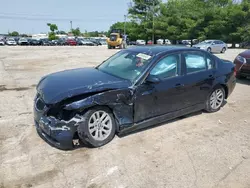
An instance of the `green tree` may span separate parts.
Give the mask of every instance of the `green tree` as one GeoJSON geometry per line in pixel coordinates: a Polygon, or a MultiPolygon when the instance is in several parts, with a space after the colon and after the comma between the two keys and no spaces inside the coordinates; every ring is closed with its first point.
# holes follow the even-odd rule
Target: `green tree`
{"type": "Polygon", "coordinates": [[[19,36],[19,33],[16,31],[14,31],[8,34],[10,36],[19,36]]]}
{"type": "Polygon", "coordinates": [[[55,32],[59,29],[58,28],[56,24],[47,23],[47,27],[48,25],[50,29],[49,36],[49,40],[54,40],[59,38],[57,37],[55,32]]]}
{"type": "Polygon", "coordinates": [[[74,36],[80,36],[81,34],[80,28],[78,26],[76,29],[72,29],[71,31],[74,36]]]}
{"type": "Polygon", "coordinates": [[[158,17],[160,8],[161,2],[160,0],[133,0],[133,1],[128,11],[129,17],[132,21],[133,22],[138,24],[136,29],[135,32],[137,32],[139,34],[138,38],[141,38],[147,40],[153,38],[155,38],[155,18],[157,18],[158,17]]]}

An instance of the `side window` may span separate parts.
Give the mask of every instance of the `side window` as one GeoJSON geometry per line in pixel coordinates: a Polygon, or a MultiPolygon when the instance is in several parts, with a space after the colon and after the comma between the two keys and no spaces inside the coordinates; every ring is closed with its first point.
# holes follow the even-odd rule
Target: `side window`
{"type": "Polygon", "coordinates": [[[204,57],[205,56],[199,53],[187,53],[185,54],[184,55],[186,66],[186,73],[188,74],[201,71],[206,70],[206,61],[204,57]]]}
{"type": "Polygon", "coordinates": [[[175,55],[170,55],[161,59],[151,71],[150,74],[153,75],[157,76],[161,79],[173,77],[178,75],[178,68],[180,64],[180,55],[178,54],[173,54],[175,55]]]}

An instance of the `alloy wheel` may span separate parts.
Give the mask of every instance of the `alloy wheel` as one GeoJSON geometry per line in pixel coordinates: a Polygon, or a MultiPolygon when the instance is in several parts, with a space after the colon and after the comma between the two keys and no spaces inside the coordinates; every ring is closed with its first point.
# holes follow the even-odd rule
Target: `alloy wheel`
{"type": "Polygon", "coordinates": [[[94,112],[91,116],[88,123],[88,128],[89,132],[93,139],[100,141],[102,141],[106,139],[111,133],[112,127],[112,121],[110,115],[104,111],[99,110],[99,111],[94,112]]]}
{"type": "Polygon", "coordinates": [[[211,95],[210,98],[210,104],[211,108],[215,110],[219,108],[220,108],[220,107],[222,104],[224,100],[224,94],[222,90],[220,89],[215,90],[211,95]]]}

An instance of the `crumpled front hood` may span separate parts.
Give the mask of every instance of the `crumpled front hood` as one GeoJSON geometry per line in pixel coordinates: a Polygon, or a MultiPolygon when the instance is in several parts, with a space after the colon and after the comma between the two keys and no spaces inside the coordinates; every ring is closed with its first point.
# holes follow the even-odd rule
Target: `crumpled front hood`
{"type": "Polygon", "coordinates": [[[65,99],[75,96],[88,93],[101,91],[105,90],[116,89],[127,87],[131,85],[130,81],[118,78],[100,71],[94,68],[83,68],[79,69],[68,70],[51,74],[43,78],[39,83],[37,87],[37,92],[41,95],[43,99],[46,104],[54,104],[59,102],[65,99]]]}

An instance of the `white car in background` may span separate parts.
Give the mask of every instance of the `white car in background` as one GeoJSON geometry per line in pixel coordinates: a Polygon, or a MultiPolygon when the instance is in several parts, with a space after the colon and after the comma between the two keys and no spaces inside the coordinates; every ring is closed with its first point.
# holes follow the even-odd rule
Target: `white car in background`
{"type": "Polygon", "coordinates": [[[144,40],[137,40],[136,43],[138,45],[146,45],[146,41],[144,40]]]}
{"type": "Polygon", "coordinates": [[[171,43],[169,39],[158,39],[157,42],[157,44],[161,45],[165,44],[170,45],[171,43]]]}
{"type": "Polygon", "coordinates": [[[6,42],[7,45],[17,45],[16,41],[12,38],[8,38],[6,42]]]}
{"type": "Polygon", "coordinates": [[[21,45],[28,45],[28,40],[25,38],[21,38],[18,40],[18,44],[21,45]]]}
{"type": "Polygon", "coordinates": [[[0,39],[0,45],[5,45],[5,42],[4,41],[0,39]]]}

